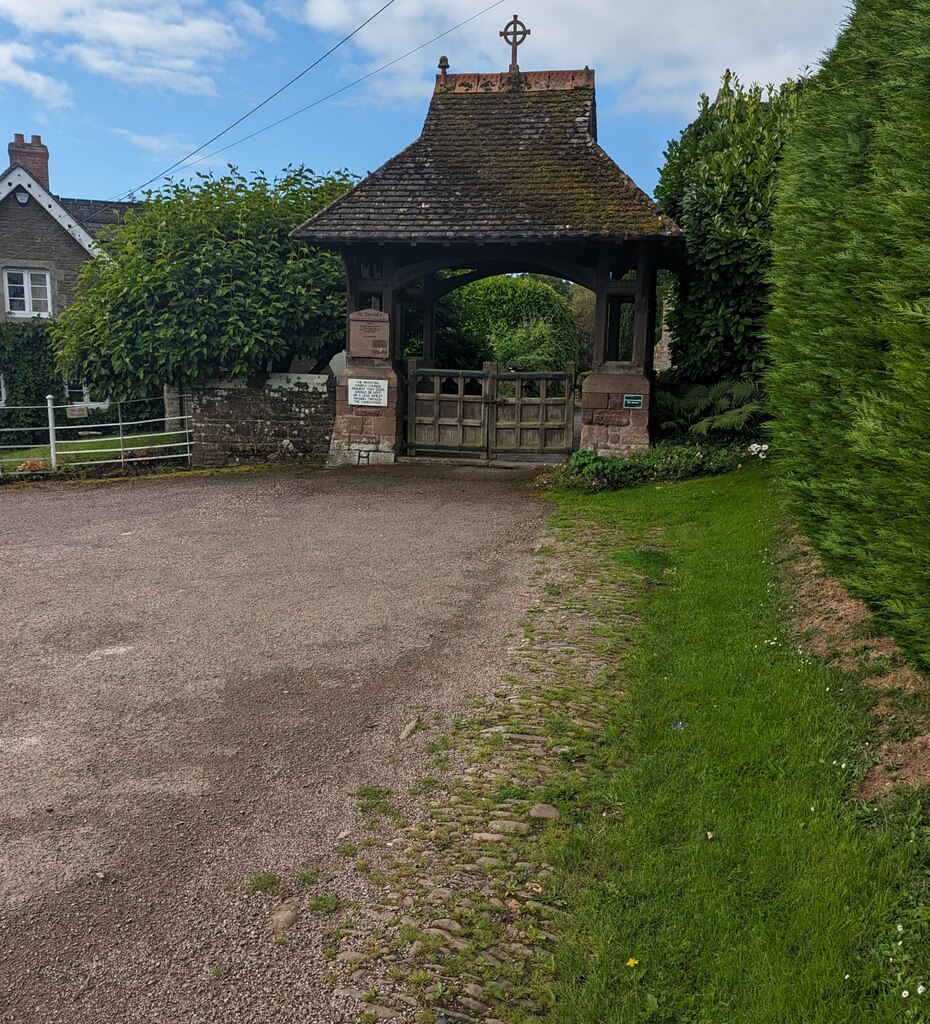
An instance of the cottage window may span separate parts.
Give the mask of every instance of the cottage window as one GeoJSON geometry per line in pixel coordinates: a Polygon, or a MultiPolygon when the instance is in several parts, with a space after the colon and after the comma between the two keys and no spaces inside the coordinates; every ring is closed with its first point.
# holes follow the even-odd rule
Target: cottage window
{"type": "Polygon", "coordinates": [[[80,381],[66,381],[67,400],[68,404],[81,405],[90,403],[90,399],[89,388],[80,381]]]}
{"type": "Polygon", "coordinates": [[[51,312],[49,273],[45,271],[21,270],[8,269],[4,271],[5,296],[7,313],[17,316],[49,316],[51,312]]]}

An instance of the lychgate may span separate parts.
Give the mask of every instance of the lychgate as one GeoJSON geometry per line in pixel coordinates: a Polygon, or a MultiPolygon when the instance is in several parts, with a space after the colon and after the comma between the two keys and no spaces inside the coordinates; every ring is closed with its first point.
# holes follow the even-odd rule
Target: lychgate
{"type": "Polygon", "coordinates": [[[451,454],[561,456],[572,449],[570,418],[575,388],[567,373],[533,380],[498,367],[461,372],[436,369],[434,306],[443,295],[469,282],[497,274],[532,272],[554,275],[589,288],[596,296],[593,370],[583,382],[581,446],[605,453],[624,453],[649,446],[657,270],[678,265],[683,233],[597,144],[594,70],[521,72],[515,61],[507,74],[449,74],[443,57],[423,131],[417,141],[292,233],[293,237],[341,252],[347,276],[347,365],[337,380],[337,408],[330,463],[388,462],[407,451],[451,454]],[[422,321],[422,358],[405,362],[406,315],[415,306],[422,321]],[[378,381],[387,398],[377,404],[350,390],[350,380],[378,381]],[[632,343],[622,340],[621,313],[625,303],[633,306],[632,343]]]}

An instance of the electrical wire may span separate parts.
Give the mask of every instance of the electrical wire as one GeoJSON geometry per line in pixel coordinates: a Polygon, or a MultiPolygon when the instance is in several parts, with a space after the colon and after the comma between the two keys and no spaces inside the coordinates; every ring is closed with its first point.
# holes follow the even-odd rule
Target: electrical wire
{"type": "Polygon", "coordinates": [[[199,160],[176,168],[181,171],[227,151],[268,131],[349,90],[417,53],[493,9],[503,4],[506,0],[494,0],[496,1],[470,17],[396,58],[355,80],[258,130],[200,158],[199,160]]]}
{"type": "Polygon", "coordinates": [[[283,85],[225,128],[190,153],[176,161],[170,167],[156,175],[128,193],[120,193],[124,195],[131,194],[164,177],[180,165],[185,164],[193,157],[266,105],[315,68],[350,40],[397,0],[388,0],[379,9],[347,35],[342,38],[327,51],[283,85]]]}
{"type": "MultiPolygon", "coordinates": [[[[505,0],[498,0],[450,28],[363,76],[304,106],[299,110],[231,143],[214,152],[191,163],[185,163],[227,132],[236,127],[295,82],[321,63],[328,56],[368,25],[384,10],[392,4],[394,0],[388,2],[348,35],[279,89],[264,99],[248,112],[188,154],[154,177],[107,200],[92,200],[95,207],[123,201],[134,195],[140,190],[176,170],[185,170],[230,149],[288,121],[366,81],[465,26],[483,14],[503,4],[505,0]]],[[[53,241],[70,230],[66,227],[58,227],[54,233],[7,258],[6,262],[14,261],[53,241]]],[[[82,228],[92,217],[88,216],[81,220],[75,218],[75,224],[82,228]]]]}

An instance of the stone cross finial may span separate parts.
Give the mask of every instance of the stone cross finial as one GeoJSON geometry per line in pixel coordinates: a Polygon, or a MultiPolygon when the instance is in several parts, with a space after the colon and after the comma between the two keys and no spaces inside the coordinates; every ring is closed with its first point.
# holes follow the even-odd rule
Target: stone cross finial
{"type": "Polygon", "coordinates": [[[522,44],[532,32],[520,21],[518,15],[515,14],[512,19],[498,35],[511,45],[512,54],[509,72],[513,74],[519,73],[518,57],[518,46],[522,44]]]}

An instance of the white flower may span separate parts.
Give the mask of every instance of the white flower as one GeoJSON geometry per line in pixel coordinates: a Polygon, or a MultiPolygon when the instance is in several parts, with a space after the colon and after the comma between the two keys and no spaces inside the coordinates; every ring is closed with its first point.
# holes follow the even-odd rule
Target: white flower
{"type": "Polygon", "coordinates": [[[923,995],[926,991],[926,986],[919,984],[916,991],[918,995],[923,995]]]}
{"type": "Polygon", "coordinates": [[[844,976],[844,980],[849,980],[851,976],[849,975],[851,974],[847,974],[844,976]]]}
{"type": "Polygon", "coordinates": [[[896,925],[896,929],[899,933],[903,933],[904,929],[903,925],[899,923],[896,925]]]}
{"type": "Polygon", "coordinates": [[[907,990],[903,990],[901,994],[903,999],[904,998],[908,998],[909,996],[909,991],[907,990]]]}

